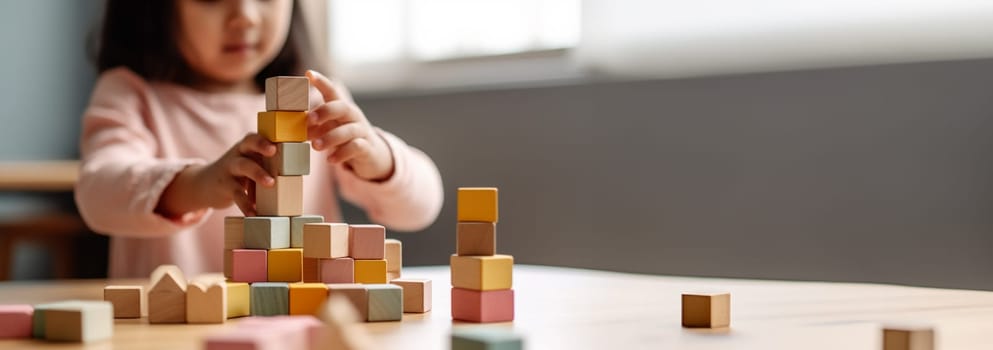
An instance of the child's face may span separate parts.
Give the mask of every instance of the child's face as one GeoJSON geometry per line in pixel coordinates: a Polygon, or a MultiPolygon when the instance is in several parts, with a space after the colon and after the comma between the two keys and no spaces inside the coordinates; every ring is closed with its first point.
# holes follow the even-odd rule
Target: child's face
{"type": "Polygon", "coordinates": [[[290,24],[292,11],[292,0],[177,0],[178,28],[178,47],[184,59],[193,70],[204,78],[221,84],[240,84],[249,81],[270,62],[274,59],[285,43],[290,24]]]}

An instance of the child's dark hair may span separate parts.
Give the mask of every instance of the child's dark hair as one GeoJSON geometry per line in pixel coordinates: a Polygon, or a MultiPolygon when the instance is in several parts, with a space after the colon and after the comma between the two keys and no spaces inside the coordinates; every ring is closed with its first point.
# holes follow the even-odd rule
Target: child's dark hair
{"type": "MultiPolygon", "coordinates": [[[[177,32],[176,6],[174,0],[107,0],[98,40],[90,43],[90,52],[99,73],[117,67],[126,67],[149,81],[164,81],[185,84],[193,83],[197,76],[182,57],[173,35],[177,32]]],[[[255,76],[254,81],[260,91],[264,91],[264,79],[275,75],[301,75],[306,67],[314,67],[313,57],[304,19],[298,2],[294,0],[290,27],[285,44],[276,57],[255,76]]]]}

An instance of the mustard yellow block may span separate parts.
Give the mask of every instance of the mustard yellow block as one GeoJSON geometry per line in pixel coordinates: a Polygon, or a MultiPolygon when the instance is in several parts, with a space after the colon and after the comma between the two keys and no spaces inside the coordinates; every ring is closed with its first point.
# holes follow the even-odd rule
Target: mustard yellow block
{"type": "Polygon", "coordinates": [[[488,222],[496,223],[498,220],[498,192],[497,188],[484,188],[464,187],[458,189],[457,202],[457,221],[488,222]]]}
{"type": "Polygon", "coordinates": [[[452,283],[453,287],[481,291],[511,289],[512,285],[513,256],[508,255],[478,256],[464,256],[452,255],[450,261],[452,283]]]}
{"type": "Polygon", "coordinates": [[[293,283],[289,285],[289,311],[290,315],[317,315],[319,308],[326,299],[328,295],[328,288],[326,284],[320,283],[293,283]]]}
{"type": "Polygon", "coordinates": [[[302,282],[303,248],[289,248],[287,249],[274,249],[268,251],[267,270],[267,278],[269,282],[302,282]]]}
{"type": "Polygon", "coordinates": [[[387,283],[387,263],[385,259],[378,260],[354,260],[354,282],[362,284],[383,284],[387,283]]]}
{"type": "Polygon", "coordinates": [[[248,283],[238,282],[226,282],[227,288],[227,318],[241,317],[250,315],[250,287],[248,283]]]}
{"type": "Polygon", "coordinates": [[[273,142],[302,142],[307,140],[307,112],[303,111],[298,112],[294,111],[267,111],[258,113],[258,133],[273,142]]]}

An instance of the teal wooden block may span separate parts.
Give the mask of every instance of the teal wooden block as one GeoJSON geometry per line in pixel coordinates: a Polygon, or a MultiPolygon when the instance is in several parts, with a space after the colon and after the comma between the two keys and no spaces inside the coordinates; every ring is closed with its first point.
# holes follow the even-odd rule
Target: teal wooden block
{"type": "Polygon", "coordinates": [[[290,217],[290,246],[293,248],[303,248],[303,226],[308,223],[320,223],[324,222],[324,217],[319,215],[304,215],[300,216],[290,217]]]}
{"type": "Polygon", "coordinates": [[[368,315],[367,320],[371,322],[382,321],[401,321],[403,313],[403,291],[402,287],[391,284],[371,284],[366,286],[368,305],[368,315]]]}
{"type": "Polygon", "coordinates": [[[268,316],[289,315],[289,284],[284,282],[259,282],[251,284],[250,291],[250,311],[253,316],[268,316]]]}
{"type": "Polygon", "coordinates": [[[284,142],[282,143],[277,143],[277,153],[272,157],[265,158],[263,164],[264,168],[273,176],[298,176],[309,175],[310,169],[310,143],[306,142],[284,142]]]}
{"type": "Polygon", "coordinates": [[[288,217],[246,217],[244,220],[244,244],[247,249],[278,249],[289,248],[290,244],[290,221],[288,217]]]}
{"type": "Polygon", "coordinates": [[[50,309],[72,304],[72,301],[59,301],[61,302],[56,302],[33,305],[34,311],[32,318],[32,338],[45,339],[45,312],[50,309]]]}
{"type": "Polygon", "coordinates": [[[454,329],[451,337],[451,350],[519,350],[523,349],[523,338],[510,329],[497,327],[472,327],[468,328],[458,328],[454,329]]]}

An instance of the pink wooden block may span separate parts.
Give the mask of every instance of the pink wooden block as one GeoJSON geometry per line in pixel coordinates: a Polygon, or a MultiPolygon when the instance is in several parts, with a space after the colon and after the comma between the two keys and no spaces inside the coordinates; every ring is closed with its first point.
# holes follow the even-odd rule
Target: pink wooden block
{"type": "Polygon", "coordinates": [[[351,258],[339,258],[337,259],[321,259],[319,263],[320,264],[321,282],[324,283],[354,283],[354,260],[351,258]]]}
{"type": "Polygon", "coordinates": [[[287,345],[284,341],[285,335],[275,329],[271,331],[261,332],[250,327],[227,330],[221,333],[209,335],[205,338],[205,345],[204,349],[209,350],[275,350],[288,349],[287,345]]]}
{"type": "Polygon", "coordinates": [[[33,309],[32,305],[14,304],[8,305],[0,305],[0,332],[0,339],[19,338],[30,338],[32,333],[32,323],[33,309]]]}
{"type": "Polygon", "coordinates": [[[385,227],[378,225],[350,225],[349,250],[351,258],[363,260],[380,260],[385,258],[385,227]]]}
{"type": "Polygon", "coordinates": [[[501,322],[512,321],[514,318],[514,294],[513,289],[485,291],[480,291],[458,288],[452,288],[452,293],[451,297],[452,305],[452,315],[453,319],[472,322],[486,323],[491,322],[501,322]]]}
{"type": "Polygon", "coordinates": [[[293,316],[259,317],[252,317],[245,319],[238,324],[241,329],[254,329],[262,331],[267,331],[272,327],[277,327],[283,331],[283,337],[289,337],[282,342],[291,346],[286,349],[316,349],[325,325],[315,317],[310,315],[295,315],[293,316]],[[300,340],[304,341],[301,347],[295,347],[300,340]]]}
{"type": "Polygon", "coordinates": [[[232,273],[231,280],[237,282],[246,282],[250,283],[257,282],[267,282],[267,250],[241,249],[234,249],[232,252],[232,273]]]}

